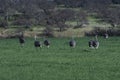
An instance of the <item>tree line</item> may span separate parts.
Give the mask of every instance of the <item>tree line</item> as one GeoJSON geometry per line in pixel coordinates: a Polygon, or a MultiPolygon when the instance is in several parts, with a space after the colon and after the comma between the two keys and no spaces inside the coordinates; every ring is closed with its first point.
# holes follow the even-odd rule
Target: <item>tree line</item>
{"type": "Polygon", "coordinates": [[[105,22],[110,24],[113,27],[119,27],[120,23],[120,8],[119,3],[120,5],[120,0],[0,0],[0,27],[9,28],[9,25],[13,25],[29,27],[33,25],[40,25],[45,26],[46,29],[55,28],[59,28],[59,31],[62,31],[72,26],[67,25],[66,22],[75,21],[76,21],[78,26],[82,26],[84,24],[88,24],[88,22],[87,18],[89,14],[89,13],[93,13],[97,14],[95,16],[100,19],[101,22],[105,22]],[[75,8],[79,9],[77,10],[73,9],[75,8]]]}

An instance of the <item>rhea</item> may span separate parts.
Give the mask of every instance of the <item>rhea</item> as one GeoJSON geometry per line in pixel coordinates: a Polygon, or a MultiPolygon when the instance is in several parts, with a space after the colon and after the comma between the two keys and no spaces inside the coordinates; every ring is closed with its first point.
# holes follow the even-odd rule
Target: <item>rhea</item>
{"type": "Polygon", "coordinates": [[[18,37],[19,38],[19,42],[21,46],[24,46],[25,41],[24,37],[23,32],[21,32],[18,37]]]}
{"type": "Polygon", "coordinates": [[[72,38],[69,42],[69,46],[75,48],[76,46],[76,41],[73,39],[72,38]]]}
{"type": "Polygon", "coordinates": [[[105,40],[106,39],[108,38],[108,34],[106,32],[104,35],[105,40]]]}
{"type": "Polygon", "coordinates": [[[40,41],[37,40],[37,36],[35,34],[34,39],[34,45],[36,48],[41,47],[42,47],[42,43],[41,45],[40,41]]]}
{"type": "Polygon", "coordinates": [[[91,40],[88,42],[89,46],[89,47],[94,48],[93,45],[93,40],[91,40]]]}
{"type": "Polygon", "coordinates": [[[44,45],[47,46],[48,49],[50,46],[50,41],[46,39],[44,41],[44,45]]]}
{"type": "Polygon", "coordinates": [[[99,48],[99,42],[96,34],[95,39],[96,40],[90,40],[89,43],[89,47],[97,49],[99,48]]]}
{"type": "Polygon", "coordinates": [[[96,49],[100,48],[99,47],[99,42],[97,37],[98,37],[96,34],[95,39],[93,42],[93,47],[96,49]]]}

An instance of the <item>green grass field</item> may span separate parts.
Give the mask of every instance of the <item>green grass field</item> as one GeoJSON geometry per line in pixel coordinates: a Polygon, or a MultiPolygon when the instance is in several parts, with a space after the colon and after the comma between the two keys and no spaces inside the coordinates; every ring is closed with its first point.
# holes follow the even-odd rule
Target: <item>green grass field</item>
{"type": "Polygon", "coordinates": [[[101,36],[99,39],[100,45],[99,49],[95,50],[96,49],[90,49],[88,46],[88,42],[90,39],[90,37],[86,37],[82,38],[76,38],[77,44],[76,48],[70,48],[68,45],[69,38],[50,38],[51,44],[51,46],[48,50],[45,46],[41,49],[36,50],[33,45],[34,40],[32,39],[27,38],[25,46],[22,48],[20,47],[17,39],[0,39],[0,80],[120,80],[120,37],[111,37],[108,39],[107,40],[102,38],[101,36]]]}

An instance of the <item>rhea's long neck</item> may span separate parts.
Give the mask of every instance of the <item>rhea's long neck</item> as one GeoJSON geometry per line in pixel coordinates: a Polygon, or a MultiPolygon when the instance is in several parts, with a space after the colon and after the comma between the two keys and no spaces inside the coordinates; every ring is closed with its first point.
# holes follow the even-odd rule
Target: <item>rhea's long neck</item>
{"type": "Polygon", "coordinates": [[[34,39],[35,40],[37,40],[37,36],[35,34],[34,39]]]}
{"type": "Polygon", "coordinates": [[[96,34],[95,39],[97,42],[98,40],[97,35],[96,34]]]}

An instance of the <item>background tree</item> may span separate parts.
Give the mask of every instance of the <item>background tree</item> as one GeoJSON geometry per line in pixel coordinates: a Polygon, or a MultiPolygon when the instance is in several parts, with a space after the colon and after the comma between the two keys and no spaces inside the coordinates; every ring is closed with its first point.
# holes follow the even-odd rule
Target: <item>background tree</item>
{"type": "Polygon", "coordinates": [[[111,1],[115,4],[120,4],[120,0],[113,0],[111,1]]]}
{"type": "Polygon", "coordinates": [[[75,27],[81,27],[85,24],[88,24],[87,15],[87,13],[85,11],[81,10],[79,11],[77,11],[75,15],[75,19],[77,22],[77,26],[75,27]]]}
{"type": "Polygon", "coordinates": [[[119,27],[120,25],[120,7],[115,7],[113,8],[104,8],[100,10],[99,9],[98,15],[102,20],[103,21],[108,23],[114,28],[115,27],[119,27]]]}
{"type": "Polygon", "coordinates": [[[63,9],[65,10],[60,10],[56,12],[53,16],[53,21],[55,25],[59,28],[59,31],[62,31],[69,26],[66,25],[67,20],[68,21],[69,21],[73,20],[75,13],[73,10],[69,9],[63,9]]]}
{"type": "Polygon", "coordinates": [[[8,23],[9,13],[12,9],[13,5],[12,7],[12,1],[10,0],[0,0],[0,9],[2,16],[4,19],[3,19],[1,24],[4,24],[2,25],[5,29],[6,28],[8,27],[8,23]]]}

